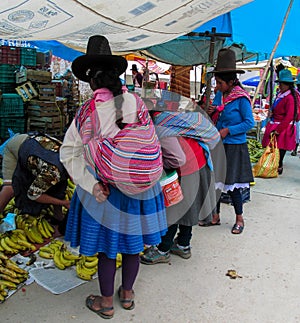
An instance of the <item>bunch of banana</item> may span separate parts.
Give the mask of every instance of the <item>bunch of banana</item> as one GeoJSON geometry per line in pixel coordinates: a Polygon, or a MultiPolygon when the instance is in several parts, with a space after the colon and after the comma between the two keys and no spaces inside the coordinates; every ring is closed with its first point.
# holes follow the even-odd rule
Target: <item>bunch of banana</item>
{"type": "Polygon", "coordinates": [[[263,148],[261,143],[255,139],[248,138],[247,140],[247,144],[250,158],[251,163],[256,163],[264,152],[264,148],[263,148]]]}
{"type": "Polygon", "coordinates": [[[74,266],[77,261],[81,259],[81,257],[82,256],[73,254],[62,241],[58,240],[54,240],[48,245],[40,248],[39,252],[39,256],[46,259],[53,259],[55,266],[60,269],[63,270],[67,267],[74,266]]]}
{"type": "Polygon", "coordinates": [[[78,277],[84,280],[91,280],[94,274],[95,275],[97,273],[98,267],[98,259],[97,255],[93,255],[95,256],[82,256],[82,257],[76,264],[76,272],[78,277]]]}
{"type": "Polygon", "coordinates": [[[4,301],[6,296],[7,296],[7,290],[12,290],[17,289],[18,285],[24,282],[24,281],[28,279],[28,272],[25,270],[21,268],[12,260],[7,257],[7,256],[0,252],[0,301],[2,302],[4,301]]]}
{"type": "Polygon", "coordinates": [[[36,249],[35,245],[29,242],[28,243],[27,237],[24,231],[20,229],[16,229],[5,233],[1,235],[0,240],[0,251],[4,252],[6,254],[13,255],[18,253],[21,251],[25,251],[27,250],[32,251],[36,251],[36,249]]]}
{"type": "Polygon", "coordinates": [[[28,214],[21,214],[23,215],[18,214],[15,219],[17,228],[20,229],[24,230],[25,233],[27,238],[30,242],[40,244],[44,243],[44,239],[48,239],[52,237],[55,230],[52,226],[46,219],[43,215],[39,216],[38,218],[28,214]]]}
{"type": "Polygon", "coordinates": [[[15,200],[16,199],[12,198],[5,207],[3,211],[3,215],[6,215],[8,213],[17,213],[15,214],[19,213],[19,209],[15,207],[15,200]]]}

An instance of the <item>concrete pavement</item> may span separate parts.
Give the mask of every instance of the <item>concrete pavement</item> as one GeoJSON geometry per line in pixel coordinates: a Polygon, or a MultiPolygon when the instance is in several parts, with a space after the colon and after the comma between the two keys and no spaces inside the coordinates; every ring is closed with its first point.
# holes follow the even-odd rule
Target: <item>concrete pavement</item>
{"type": "MultiPolygon", "coordinates": [[[[300,322],[300,267],[299,263],[300,247],[300,162],[299,155],[292,158],[288,152],[285,162],[283,175],[274,179],[256,179],[256,185],[251,188],[251,201],[245,204],[245,229],[242,235],[231,235],[230,230],[234,222],[233,206],[222,204],[220,226],[206,228],[194,227],[192,242],[192,256],[188,261],[172,255],[170,264],[159,264],[151,266],[141,265],[139,276],[135,285],[136,307],[133,311],[124,311],[115,299],[115,314],[111,322],[126,322],[149,323],[156,322],[189,323],[295,323],[300,322]],[[231,279],[226,275],[227,269],[235,269],[242,278],[231,279]]],[[[93,280],[61,295],[54,295],[35,283],[28,286],[24,292],[20,290],[0,306],[0,315],[2,323],[78,322],[86,323],[101,322],[101,318],[87,309],[84,304],[87,295],[99,293],[98,280],[93,280]]],[[[120,284],[121,270],[117,270],[116,289],[120,284]]]]}

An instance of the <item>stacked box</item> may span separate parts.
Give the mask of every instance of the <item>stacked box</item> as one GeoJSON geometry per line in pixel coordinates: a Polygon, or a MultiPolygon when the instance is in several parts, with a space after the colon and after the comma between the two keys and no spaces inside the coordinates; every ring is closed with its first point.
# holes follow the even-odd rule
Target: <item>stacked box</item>
{"type": "Polygon", "coordinates": [[[28,120],[28,128],[27,126],[28,131],[44,131],[51,135],[61,136],[62,134],[65,117],[61,113],[61,111],[56,102],[49,101],[31,100],[27,108],[28,120]]]}
{"type": "Polygon", "coordinates": [[[28,67],[36,67],[36,50],[35,48],[21,47],[20,61],[21,65],[28,67]]]}
{"type": "Polygon", "coordinates": [[[0,46],[0,63],[2,64],[19,65],[20,63],[20,49],[19,47],[7,46],[0,46]]]}
{"type": "Polygon", "coordinates": [[[51,83],[52,78],[52,74],[51,72],[39,70],[27,69],[27,80],[30,81],[37,83],[51,83]]]}
{"type": "Polygon", "coordinates": [[[46,101],[56,101],[56,85],[54,84],[38,84],[39,100],[46,101]]]}
{"type": "Polygon", "coordinates": [[[19,65],[1,64],[0,65],[0,88],[3,94],[4,93],[16,93],[15,89],[16,87],[16,72],[19,68],[19,65]]]}
{"type": "Polygon", "coordinates": [[[10,128],[15,133],[24,133],[26,128],[26,121],[25,117],[1,117],[0,120],[0,138],[4,139],[8,139],[9,138],[9,134],[8,129],[10,128]]]}
{"type": "Polygon", "coordinates": [[[24,108],[24,104],[21,96],[17,94],[9,94],[5,93],[2,95],[2,99],[0,103],[0,117],[24,117],[25,113],[24,108]]]}

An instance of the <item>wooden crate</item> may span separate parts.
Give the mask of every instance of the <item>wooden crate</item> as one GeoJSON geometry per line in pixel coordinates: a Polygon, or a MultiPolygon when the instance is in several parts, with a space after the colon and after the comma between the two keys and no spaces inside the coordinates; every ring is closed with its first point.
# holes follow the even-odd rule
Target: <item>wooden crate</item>
{"type": "Polygon", "coordinates": [[[24,102],[30,101],[32,99],[38,96],[38,94],[37,92],[30,81],[27,82],[21,85],[16,88],[17,93],[21,96],[24,102]]]}
{"type": "Polygon", "coordinates": [[[48,101],[31,100],[27,108],[27,112],[29,116],[42,116],[40,117],[47,116],[59,116],[61,115],[61,111],[56,102],[48,101]]]}
{"type": "Polygon", "coordinates": [[[39,96],[39,100],[50,101],[56,101],[56,88],[55,84],[39,84],[38,87],[39,96]]]}
{"type": "Polygon", "coordinates": [[[61,136],[65,127],[66,117],[62,114],[60,109],[56,102],[49,101],[31,100],[27,108],[28,120],[27,125],[28,123],[28,131],[44,131],[51,135],[56,135],[61,136]]]}
{"type": "Polygon", "coordinates": [[[47,71],[40,70],[36,70],[28,69],[27,72],[27,80],[37,83],[50,83],[52,79],[52,73],[47,71]]]}

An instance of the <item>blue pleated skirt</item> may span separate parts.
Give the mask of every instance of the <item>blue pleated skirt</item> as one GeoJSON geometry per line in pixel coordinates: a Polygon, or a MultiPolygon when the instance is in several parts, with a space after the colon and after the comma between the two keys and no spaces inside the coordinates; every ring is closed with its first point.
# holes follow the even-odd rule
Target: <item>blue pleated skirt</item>
{"type": "Polygon", "coordinates": [[[79,253],[86,255],[93,255],[98,252],[102,252],[106,254],[108,258],[115,259],[117,253],[136,254],[144,250],[144,245],[155,245],[161,243],[161,237],[167,232],[167,226],[166,215],[163,197],[160,184],[159,183],[145,192],[132,196],[125,195],[120,190],[110,185],[110,194],[107,200],[101,204],[96,201],[94,196],[77,186],[71,202],[68,218],[65,236],[65,240],[70,242],[71,247],[79,247],[79,253]]]}

